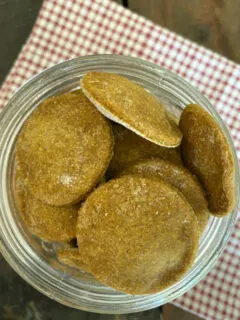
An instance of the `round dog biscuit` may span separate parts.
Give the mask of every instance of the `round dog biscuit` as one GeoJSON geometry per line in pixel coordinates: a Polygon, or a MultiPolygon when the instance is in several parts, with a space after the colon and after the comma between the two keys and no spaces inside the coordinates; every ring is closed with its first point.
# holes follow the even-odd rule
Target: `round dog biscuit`
{"type": "Polygon", "coordinates": [[[119,123],[150,141],[159,145],[167,147],[175,147],[180,144],[182,136],[181,132],[174,121],[169,121],[163,105],[152,95],[142,87],[122,76],[116,74],[101,72],[89,72],[81,79],[81,86],[84,93],[95,106],[107,117],[114,121],[119,123]]]}
{"type": "Polygon", "coordinates": [[[113,132],[115,140],[114,150],[114,154],[111,162],[107,172],[110,177],[113,177],[117,173],[134,162],[144,159],[154,157],[159,157],[170,161],[179,165],[182,164],[180,152],[180,148],[168,148],[159,146],[141,137],[133,132],[118,124],[112,123],[113,132]]]}
{"type": "Polygon", "coordinates": [[[61,207],[48,205],[37,199],[28,191],[24,184],[25,180],[25,175],[19,164],[17,164],[15,169],[14,182],[14,192],[17,208],[30,232],[44,240],[51,241],[64,241],[72,239],[76,236],[76,228],[79,205],[73,205],[61,207]]]}
{"type": "Polygon", "coordinates": [[[113,150],[113,139],[110,124],[87,99],[80,90],[47,99],[39,105],[26,121],[19,136],[16,147],[16,152],[26,174],[26,183],[29,190],[36,198],[49,204],[62,206],[79,202],[98,182],[104,174],[108,166],[112,156],[113,150]]]}
{"type": "Polygon", "coordinates": [[[204,232],[208,219],[209,215],[208,204],[203,190],[195,175],[194,177],[188,170],[184,168],[162,159],[154,158],[155,159],[144,160],[132,165],[123,171],[122,174],[140,174],[146,177],[158,177],[162,179],[166,182],[170,184],[179,189],[189,202],[195,212],[198,222],[200,233],[204,232]]]}
{"type": "Polygon", "coordinates": [[[234,206],[234,165],[233,158],[230,147],[224,134],[213,118],[202,107],[192,104],[186,107],[181,114],[180,123],[180,127],[183,133],[183,139],[181,147],[182,155],[185,164],[191,171],[197,175],[207,192],[207,196],[209,204],[209,208],[212,214],[218,216],[224,216],[231,213],[234,206]]]}
{"type": "Polygon", "coordinates": [[[83,260],[88,266],[92,274],[103,283],[120,291],[132,294],[144,294],[158,292],[178,281],[191,266],[194,260],[198,245],[198,224],[193,209],[178,190],[161,180],[128,175],[108,182],[94,190],[80,209],[77,227],[77,238],[83,260]]]}

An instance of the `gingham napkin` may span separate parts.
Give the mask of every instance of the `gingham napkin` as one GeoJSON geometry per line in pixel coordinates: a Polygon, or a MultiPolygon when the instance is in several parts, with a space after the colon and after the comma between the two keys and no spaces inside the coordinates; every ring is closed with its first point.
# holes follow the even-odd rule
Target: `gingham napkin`
{"type": "MultiPolygon", "coordinates": [[[[108,0],[45,0],[42,7],[30,37],[19,55],[0,92],[0,108],[4,106],[15,90],[25,82],[31,76],[63,60],[91,54],[112,53],[135,56],[143,58],[174,71],[197,87],[215,106],[230,129],[239,157],[240,155],[240,66],[177,35],[162,28],[108,0]]],[[[227,247],[213,271],[202,281],[189,292],[172,302],[207,319],[240,319],[240,227],[238,223],[227,247]]]]}

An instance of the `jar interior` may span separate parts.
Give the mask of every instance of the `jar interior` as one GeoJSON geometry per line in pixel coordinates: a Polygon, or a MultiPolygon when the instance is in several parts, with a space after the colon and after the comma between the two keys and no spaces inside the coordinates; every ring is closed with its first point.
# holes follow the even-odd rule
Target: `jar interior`
{"type": "MultiPolygon", "coordinates": [[[[96,289],[100,287],[105,292],[111,292],[116,290],[107,287],[98,282],[92,275],[60,263],[57,259],[56,251],[64,245],[60,243],[44,241],[30,233],[25,225],[20,212],[18,212],[14,198],[13,187],[14,165],[15,160],[14,145],[13,145],[11,158],[8,175],[10,178],[11,184],[9,186],[10,194],[9,202],[12,203],[11,211],[21,234],[33,252],[37,253],[42,262],[60,272],[62,277],[71,277],[78,281],[84,283],[87,287],[96,289]]],[[[166,110],[172,113],[178,118],[180,117],[181,111],[189,101],[184,96],[176,97],[176,92],[173,92],[164,86],[160,87],[153,83],[149,82],[146,88],[146,82],[132,76],[128,76],[128,78],[136,82],[158,98],[158,100],[165,106],[166,110]]],[[[201,238],[199,247],[198,256],[203,254],[204,250],[204,244],[209,233],[209,230],[216,230],[217,226],[215,222],[217,218],[210,217],[206,228],[201,238]]],[[[53,95],[58,95],[68,91],[79,89],[79,79],[78,82],[70,83],[63,87],[61,85],[61,90],[53,93],[53,95]]],[[[160,84],[164,84],[163,80],[160,84]]]]}
{"type": "MultiPolygon", "coordinates": [[[[165,70],[148,63],[142,66],[133,59],[123,62],[120,58],[116,60],[105,57],[102,62],[91,58],[84,63],[75,64],[70,61],[48,70],[42,76],[32,80],[27,84],[24,92],[24,87],[20,90],[17,97],[13,98],[6,119],[6,124],[0,141],[2,149],[1,167],[2,199],[1,210],[4,215],[3,220],[3,234],[9,245],[5,247],[5,255],[12,265],[16,265],[15,269],[26,279],[39,277],[38,282],[35,286],[42,291],[47,290],[44,280],[48,282],[48,290],[47,295],[61,302],[74,307],[97,312],[112,313],[121,313],[145,310],[170,301],[188,290],[207,273],[221,252],[236,218],[237,211],[236,207],[231,217],[220,218],[210,217],[206,228],[201,238],[197,257],[191,269],[179,282],[157,294],[145,296],[130,296],[116,291],[99,283],[92,275],[64,265],[57,260],[56,251],[62,244],[43,241],[31,234],[27,229],[16,207],[13,190],[14,160],[15,156],[14,151],[17,136],[25,120],[42,101],[51,96],[78,89],[80,79],[86,71],[92,70],[118,73],[136,82],[152,93],[168,110],[179,118],[181,111],[188,103],[198,103],[209,112],[223,129],[233,150],[231,139],[219,116],[206,99],[193,88],[176,76],[165,70]],[[84,299],[84,303],[78,300],[79,295],[84,299]],[[71,291],[68,299],[64,296],[71,291]],[[123,306],[116,308],[116,303],[123,306]],[[7,252],[10,245],[11,250],[7,252]],[[94,302],[94,307],[90,304],[94,302]]],[[[236,186],[236,203],[238,200],[238,186],[236,186]]],[[[238,173],[236,168],[236,178],[238,173]]],[[[32,279],[30,283],[34,285],[32,279]]]]}

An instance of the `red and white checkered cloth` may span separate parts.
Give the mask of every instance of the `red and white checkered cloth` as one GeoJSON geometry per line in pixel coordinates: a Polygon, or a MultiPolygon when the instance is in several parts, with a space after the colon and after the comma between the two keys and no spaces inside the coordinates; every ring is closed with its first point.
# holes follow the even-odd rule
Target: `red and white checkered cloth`
{"type": "MultiPolygon", "coordinates": [[[[91,54],[112,53],[135,56],[143,58],[174,71],[197,87],[215,106],[230,129],[237,151],[240,158],[240,66],[173,33],[168,31],[108,0],[45,0],[42,7],[32,32],[7,78],[0,92],[0,108],[4,106],[15,90],[25,82],[31,76],[63,60],[91,54]]],[[[240,227],[238,223],[225,251],[213,271],[202,281],[190,291],[178,299],[174,303],[207,319],[236,319],[240,319],[240,227]]]]}

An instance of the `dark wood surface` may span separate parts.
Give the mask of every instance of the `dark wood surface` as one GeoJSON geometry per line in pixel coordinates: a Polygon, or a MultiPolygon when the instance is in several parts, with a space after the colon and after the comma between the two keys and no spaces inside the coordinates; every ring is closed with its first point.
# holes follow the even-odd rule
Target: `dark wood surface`
{"type": "Polygon", "coordinates": [[[1,42],[0,57],[0,84],[1,84],[16,58],[22,46],[25,42],[31,30],[36,18],[38,12],[42,4],[42,0],[0,0],[0,38],[1,42]]]}
{"type": "Polygon", "coordinates": [[[182,0],[178,1],[174,0],[128,0],[128,6],[131,10],[144,16],[158,24],[167,28],[190,39],[239,63],[240,61],[240,0],[182,0]]]}

